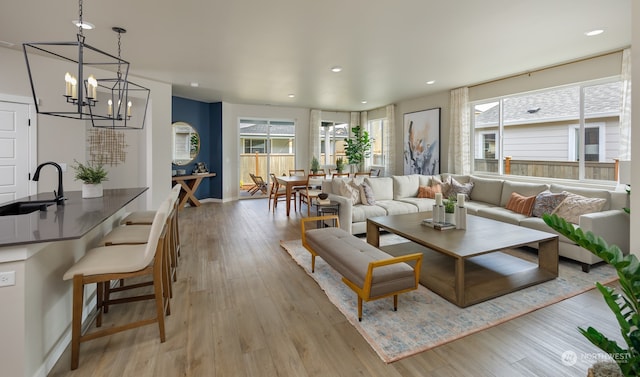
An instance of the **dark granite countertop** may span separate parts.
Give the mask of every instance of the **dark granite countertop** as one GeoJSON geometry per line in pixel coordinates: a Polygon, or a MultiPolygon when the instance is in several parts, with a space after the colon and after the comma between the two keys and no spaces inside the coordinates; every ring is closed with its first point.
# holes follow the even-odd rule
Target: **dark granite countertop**
{"type": "MultiPolygon", "coordinates": [[[[64,206],[50,205],[46,211],[37,211],[27,214],[8,216],[0,216],[0,247],[66,240],[81,238],[94,228],[102,223],[147,190],[149,188],[128,188],[124,189],[104,189],[104,196],[99,198],[82,199],[82,191],[76,191],[64,192],[67,199],[64,206]]],[[[53,199],[53,193],[43,193],[16,200],[17,201],[28,201],[53,199]]]]}

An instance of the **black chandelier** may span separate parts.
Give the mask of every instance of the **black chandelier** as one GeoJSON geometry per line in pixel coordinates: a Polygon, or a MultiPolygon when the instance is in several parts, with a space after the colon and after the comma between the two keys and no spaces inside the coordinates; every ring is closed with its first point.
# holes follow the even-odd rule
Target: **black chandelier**
{"type": "Polygon", "coordinates": [[[42,42],[22,43],[32,92],[37,113],[73,119],[91,120],[93,127],[120,129],[144,129],[150,92],[148,88],[128,81],[129,63],[121,58],[121,35],[127,31],[119,26],[111,29],[118,34],[118,56],[113,55],[86,44],[83,32],[83,21],[82,0],[79,0],[79,16],[77,41],[65,42],[42,42]],[[58,60],[54,65],[37,59],[36,55],[49,57],[58,60]],[[63,81],[64,77],[64,90],[57,91],[50,89],[63,81]]]}

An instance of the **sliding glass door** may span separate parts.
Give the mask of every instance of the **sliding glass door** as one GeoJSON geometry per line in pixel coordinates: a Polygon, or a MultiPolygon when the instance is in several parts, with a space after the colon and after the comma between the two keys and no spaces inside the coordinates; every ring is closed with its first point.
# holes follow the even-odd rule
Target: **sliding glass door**
{"type": "Polygon", "coordinates": [[[241,193],[252,187],[254,183],[250,174],[262,177],[268,184],[270,179],[269,174],[281,175],[288,174],[289,170],[295,168],[295,122],[286,120],[255,119],[247,118],[240,118],[239,123],[240,153],[239,160],[240,173],[239,171],[241,193]]]}

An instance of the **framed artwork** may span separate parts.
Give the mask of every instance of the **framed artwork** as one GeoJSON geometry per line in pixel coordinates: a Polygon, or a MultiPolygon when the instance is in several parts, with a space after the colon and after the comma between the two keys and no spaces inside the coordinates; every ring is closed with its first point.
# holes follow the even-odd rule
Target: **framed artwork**
{"type": "Polygon", "coordinates": [[[413,174],[434,175],[440,173],[440,123],[441,107],[404,114],[404,144],[403,151],[404,175],[413,174]]]}

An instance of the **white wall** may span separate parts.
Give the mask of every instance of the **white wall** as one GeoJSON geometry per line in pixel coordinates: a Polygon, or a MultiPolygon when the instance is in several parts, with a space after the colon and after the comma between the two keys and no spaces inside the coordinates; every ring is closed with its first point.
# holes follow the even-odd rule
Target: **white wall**
{"type": "Polygon", "coordinates": [[[295,162],[296,167],[306,168],[311,165],[308,154],[309,136],[309,121],[310,109],[300,108],[234,104],[223,102],[222,112],[223,116],[223,174],[223,201],[236,200],[239,196],[239,136],[238,121],[240,117],[247,117],[271,119],[294,120],[296,125],[295,162]]]}
{"type": "MultiPolygon", "coordinates": [[[[155,209],[169,193],[171,184],[171,157],[169,152],[171,143],[171,85],[130,76],[130,80],[151,90],[147,122],[143,131],[127,131],[126,136],[128,159],[123,165],[117,167],[104,184],[105,188],[138,187],[149,187],[146,206],[155,209]]],[[[42,115],[38,115],[38,163],[53,161],[65,163],[72,166],[74,159],[86,162],[86,128],[91,126],[85,121],[42,115]]],[[[0,93],[28,97],[32,96],[24,57],[21,51],[0,47],[0,61],[2,65],[0,72],[0,93]]],[[[42,90],[48,95],[55,95],[63,89],[63,78],[56,73],[62,65],[58,60],[39,57],[35,57],[30,63],[41,70],[50,70],[53,74],[40,78],[46,82],[39,82],[38,93],[42,90]]],[[[48,192],[57,187],[57,175],[53,169],[43,169],[41,179],[38,184],[38,192],[48,192]]],[[[75,181],[73,169],[68,169],[63,175],[65,191],[81,190],[81,182],[75,181]]]]}

